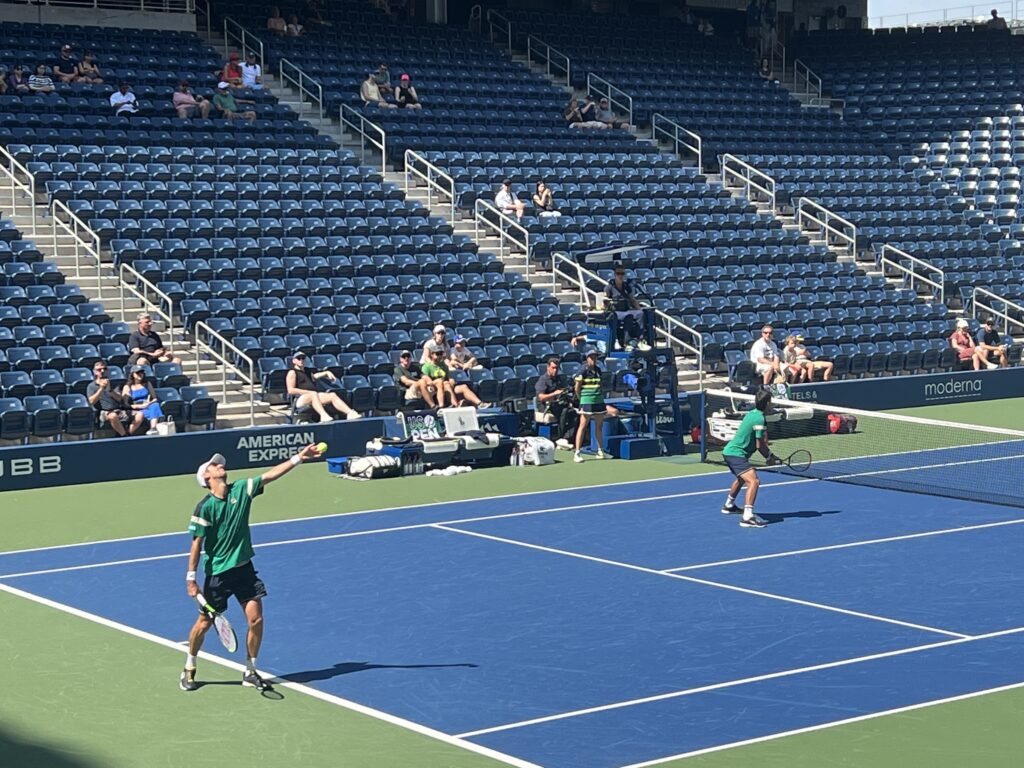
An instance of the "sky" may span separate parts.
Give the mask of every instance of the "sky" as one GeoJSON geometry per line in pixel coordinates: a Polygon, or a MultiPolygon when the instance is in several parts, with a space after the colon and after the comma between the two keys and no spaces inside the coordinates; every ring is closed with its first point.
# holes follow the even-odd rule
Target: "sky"
{"type": "Polygon", "coordinates": [[[1019,11],[1017,17],[1024,13],[1024,0],[991,0],[972,3],[968,0],[868,0],[868,15],[874,21],[880,16],[886,17],[886,25],[903,24],[902,14],[911,14],[911,23],[921,23],[927,21],[943,19],[943,8],[947,9],[950,18],[963,18],[969,16],[988,16],[991,9],[996,8],[1007,20],[1015,15],[1011,12],[1016,5],[1019,11]]]}

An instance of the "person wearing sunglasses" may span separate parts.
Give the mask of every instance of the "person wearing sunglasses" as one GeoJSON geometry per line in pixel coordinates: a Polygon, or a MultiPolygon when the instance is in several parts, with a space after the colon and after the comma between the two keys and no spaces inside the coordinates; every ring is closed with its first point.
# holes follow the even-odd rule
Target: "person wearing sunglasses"
{"type": "Polygon", "coordinates": [[[781,359],[781,353],[773,338],[773,328],[769,325],[764,325],[761,330],[761,337],[753,343],[750,353],[750,360],[754,363],[758,375],[762,377],[762,381],[764,385],[770,384],[778,377],[782,376],[781,359]]]}
{"type": "Polygon", "coordinates": [[[106,361],[98,361],[93,365],[94,381],[88,385],[86,395],[89,402],[97,411],[99,427],[109,425],[118,436],[124,437],[135,434],[142,429],[145,421],[142,411],[129,411],[126,407],[121,393],[112,389],[106,361]]]}

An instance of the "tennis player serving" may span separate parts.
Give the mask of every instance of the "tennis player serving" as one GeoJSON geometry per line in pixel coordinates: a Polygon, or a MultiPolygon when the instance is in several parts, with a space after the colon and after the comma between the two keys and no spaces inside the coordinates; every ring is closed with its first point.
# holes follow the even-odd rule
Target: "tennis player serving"
{"type": "MultiPolygon", "coordinates": [[[[321,452],[316,445],[309,445],[294,456],[259,476],[228,484],[225,457],[217,453],[197,468],[197,483],[210,491],[197,505],[190,521],[189,531],[193,536],[186,579],[187,591],[193,599],[199,593],[196,576],[201,551],[205,548],[205,581],[203,589],[207,604],[219,614],[226,609],[229,598],[233,595],[244,610],[249,625],[246,639],[247,661],[241,685],[269,691],[272,686],[257,673],[256,662],[264,631],[262,601],[267,592],[252,563],[253,551],[249,521],[251,501],[262,492],[265,486],[283,476],[306,460],[319,457],[321,452]]],[[[196,691],[196,659],[204,639],[215,619],[208,611],[201,611],[190,633],[185,667],[180,677],[180,688],[185,691],[196,691]]]]}
{"type": "Polygon", "coordinates": [[[743,513],[740,522],[741,527],[760,528],[767,526],[767,521],[753,513],[760,481],[756,470],[748,461],[756,449],[770,464],[777,464],[781,461],[770,451],[765,417],[771,405],[771,391],[762,388],[755,396],[755,408],[744,416],[734,436],[723,449],[723,457],[734,477],[727,499],[721,510],[723,514],[743,513]],[[745,503],[742,509],[736,505],[736,498],[745,485],[746,489],[745,503]]]}

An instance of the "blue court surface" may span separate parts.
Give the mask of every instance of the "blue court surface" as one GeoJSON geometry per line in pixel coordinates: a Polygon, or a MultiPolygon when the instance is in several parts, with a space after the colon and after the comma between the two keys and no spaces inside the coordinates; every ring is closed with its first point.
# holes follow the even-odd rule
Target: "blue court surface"
{"type": "MultiPolygon", "coordinates": [[[[772,524],[763,530],[741,529],[736,518],[719,514],[729,476],[707,475],[254,525],[257,567],[268,585],[267,634],[260,666],[274,675],[497,751],[514,764],[555,768],[616,768],[640,765],[1024,682],[1024,575],[1018,565],[1024,546],[1024,509],[819,481],[769,477],[757,507],[772,524]]],[[[0,555],[0,583],[171,641],[183,641],[195,612],[180,586],[189,538],[183,533],[0,555]]],[[[285,490],[274,485],[256,504],[294,503],[285,490]]],[[[240,628],[245,622],[236,605],[228,613],[240,628]]],[[[204,650],[224,653],[211,635],[204,650]]],[[[177,668],[168,669],[168,685],[176,685],[177,668]]]]}

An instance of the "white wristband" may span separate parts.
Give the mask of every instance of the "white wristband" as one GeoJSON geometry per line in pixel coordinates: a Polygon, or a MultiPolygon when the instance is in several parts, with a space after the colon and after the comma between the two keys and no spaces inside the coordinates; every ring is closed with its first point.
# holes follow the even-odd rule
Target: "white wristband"
{"type": "Polygon", "coordinates": [[[196,571],[187,571],[186,576],[186,582],[196,582],[196,571]]]}
{"type": "Polygon", "coordinates": [[[290,460],[294,467],[295,466],[299,466],[302,462],[302,458],[298,455],[294,455],[290,460]]]}

